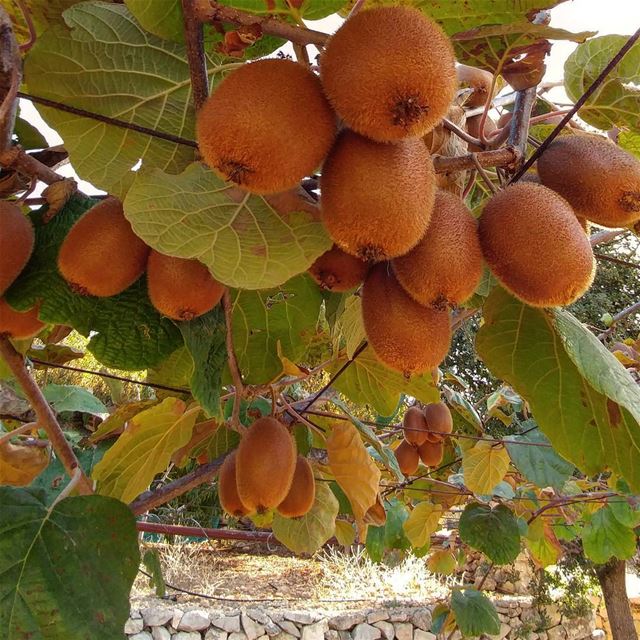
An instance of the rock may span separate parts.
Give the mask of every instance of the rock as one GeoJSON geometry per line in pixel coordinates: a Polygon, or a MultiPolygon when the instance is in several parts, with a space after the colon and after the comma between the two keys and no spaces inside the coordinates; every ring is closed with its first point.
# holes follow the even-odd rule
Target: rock
{"type": "Polygon", "coordinates": [[[157,627],[165,625],[172,620],[174,613],[172,609],[157,607],[151,607],[140,610],[145,626],[153,627],[157,627]]]}
{"type": "Polygon", "coordinates": [[[340,630],[348,630],[365,621],[365,616],[360,613],[346,613],[329,619],[328,624],[331,629],[340,630]]]}
{"type": "Polygon", "coordinates": [[[297,636],[294,636],[290,634],[283,631],[277,635],[272,639],[275,640],[295,640],[297,636]]]}
{"type": "Polygon", "coordinates": [[[307,625],[302,628],[301,640],[324,640],[324,635],[328,628],[327,619],[318,622],[314,624],[307,625]]]}
{"type": "Polygon", "coordinates": [[[141,612],[140,611],[136,609],[132,609],[129,617],[132,619],[138,619],[142,618],[141,612]]]}
{"type": "Polygon", "coordinates": [[[153,640],[171,640],[171,634],[167,628],[162,626],[156,626],[152,628],[151,633],[153,640]]]}
{"type": "Polygon", "coordinates": [[[241,628],[240,623],[240,615],[234,616],[226,616],[219,618],[211,618],[211,623],[212,625],[229,633],[236,633],[240,632],[241,628]]]}
{"type": "Polygon", "coordinates": [[[333,629],[329,629],[331,630],[326,631],[324,635],[325,640],[340,640],[340,637],[339,632],[333,629]]]}
{"type": "Polygon", "coordinates": [[[380,629],[385,640],[394,640],[395,634],[394,626],[390,622],[384,621],[374,623],[374,626],[380,629]]]}
{"type": "Polygon", "coordinates": [[[395,623],[396,622],[406,622],[410,619],[410,615],[406,610],[399,609],[390,611],[390,621],[395,623]]]}
{"type": "Polygon", "coordinates": [[[300,631],[294,623],[288,620],[283,620],[278,622],[278,626],[288,635],[295,636],[293,637],[299,638],[301,635],[300,631]]]}
{"type": "Polygon", "coordinates": [[[566,640],[567,635],[565,629],[560,625],[547,629],[547,634],[548,640],[566,640]]]}
{"type": "Polygon", "coordinates": [[[414,631],[414,637],[413,635],[414,640],[437,640],[435,635],[433,633],[426,631],[421,630],[423,629],[416,628],[414,631]]]}
{"type": "Polygon", "coordinates": [[[280,627],[276,623],[272,622],[268,617],[267,622],[264,626],[267,635],[271,637],[278,635],[281,631],[280,627]]]}
{"type": "Polygon", "coordinates": [[[298,624],[305,625],[310,625],[314,623],[317,619],[317,617],[308,612],[292,611],[285,611],[284,614],[284,618],[298,624]]]}
{"type": "Polygon", "coordinates": [[[605,640],[606,636],[606,633],[601,629],[597,629],[592,632],[591,637],[594,640],[605,640]]]}
{"type": "Polygon", "coordinates": [[[498,634],[489,636],[493,640],[504,640],[509,634],[512,628],[508,624],[502,623],[500,626],[500,630],[498,634]]]}
{"type": "Polygon", "coordinates": [[[200,631],[208,628],[210,624],[210,620],[206,611],[201,609],[194,609],[184,613],[177,627],[178,631],[184,631],[189,632],[200,631]]]}
{"type": "Polygon", "coordinates": [[[135,635],[130,636],[129,640],[153,640],[152,636],[149,632],[145,631],[142,631],[142,632],[134,634],[135,635]]]}
{"type": "MultiPolygon", "coordinates": [[[[514,594],[516,590],[514,585],[511,581],[507,581],[502,584],[501,588],[503,592],[510,594],[514,594]]],[[[485,584],[485,588],[487,588],[486,586],[485,584]]]]}
{"type": "Polygon", "coordinates": [[[233,632],[228,636],[228,640],[247,640],[245,633],[241,632],[233,632]]]}
{"type": "Polygon", "coordinates": [[[172,637],[172,640],[202,640],[202,637],[200,633],[195,631],[191,632],[180,631],[172,637]]]}
{"type": "Polygon", "coordinates": [[[352,640],[352,636],[350,632],[345,630],[341,630],[337,632],[339,633],[340,640],[352,640]]]}
{"type": "Polygon", "coordinates": [[[389,613],[384,609],[375,610],[370,612],[367,616],[367,624],[373,624],[377,622],[384,621],[389,619],[389,613]]]}
{"type": "Polygon", "coordinates": [[[261,610],[256,608],[246,609],[246,614],[252,619],[262,625],[269,624],[270,620],[267,614],[261,610]]]}
{"type": "Polygon", "coordinates": [[[137,619],[131,619],[131,618],[126,621],[124,628],[124,633],[128,635],[132,635],[140,633],[144,627],[144,623],[141,618],[137,619]]]}
{"type": "Polygon", "coordinates": [[[426,608],[422,608],[414,611],[412,615],[411,620],[414,626],[421,630],[426,631],[430,631],[432,623],[432,618],[431,611],[426,608]]]}
{"type": "Polygon", "coordinates": [[[257,623],[247,614],[243,613],[241,616],[241,621],[242,627],[248,639],[249,640],[256,640],[261,636],[265,635],[265,629],[262,625],[257,623]]]}
{"type": "Polygon", "coordinates": [[[180,622],[183,615],[183,612],[177,609],[175,609],[171,624],[172,627],[177,630],[180,622]]]}
{"type": "Polygon", "coordinates": [[[381,637],[382,633],[380,629],[374,626],[370,625],[366,623],[363,623],[356,625],[352,632],[353,640],[377,640],[381,637]]]}
{"type": "Polygon", "coordinates": [[[413,640],[413,628],[412,624],[408,623],[396,623],[392,626],[394,626],[395,635],[398,640],[413,640]]]}
{"type": "Polygon", "coordinates": [[[227,633],[219,629],[211,628],[206,632],[204,640],[227,640],[227,633]]]}

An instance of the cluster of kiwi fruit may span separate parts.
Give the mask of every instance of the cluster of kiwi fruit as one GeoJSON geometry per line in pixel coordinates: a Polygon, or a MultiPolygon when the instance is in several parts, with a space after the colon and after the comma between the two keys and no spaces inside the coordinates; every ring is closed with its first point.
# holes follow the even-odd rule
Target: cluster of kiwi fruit
{"type": "Polygon", "coordinates": [[[453,431],[453,422],[451,413],[447,405],[442,402],[426,404],[423,408],[415,405],[406,410],[403,420],[403,438],[395,451],[396,458],[400,469],[404,475],[411,476],[415,474],[421,462],[429,467],[434,467],[442,462],[444,450],[444,438],[453,431]]]}
{"type": "Polygon", "coordinates": [[[256,420],[243,434],[238,448],[227,455],[220,469],[218,481],[218,494],[221,505],[227,513],[237,518],[257,513],[261,515],[274,508],[282,516],[290,518],[302,517],[311,509],[315,499],[315,480],[312,467],[306,458],[297,454],[295,442],[286,426],[273,417],[263,417],[256,420]]]}

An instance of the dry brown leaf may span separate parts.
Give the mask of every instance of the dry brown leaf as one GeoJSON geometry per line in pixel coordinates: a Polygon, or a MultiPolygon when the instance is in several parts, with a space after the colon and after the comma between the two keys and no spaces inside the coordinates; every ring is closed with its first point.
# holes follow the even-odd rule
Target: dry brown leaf
{"type": "Polygon", "coordinates": [[[0,485],[27,486],[49,465],[49,448],[12,444],[8,439],[0,443],[0,485]]]}

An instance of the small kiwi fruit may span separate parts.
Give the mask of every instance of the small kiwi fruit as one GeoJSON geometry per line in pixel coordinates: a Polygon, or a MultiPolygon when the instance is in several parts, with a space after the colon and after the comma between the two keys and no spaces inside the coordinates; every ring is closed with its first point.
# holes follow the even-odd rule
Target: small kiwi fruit
{"type": "Polygon", "coordinates": [[[435,126],[445,114],[454,97],[457,85],[453,47],[441,27],[419,10],[406,6],[388,6],[363,10],[350,17],[329,40],[320,59],[320,71],[323,87],[333,107],[349,127],[359,133],[379,142],[388,142],[408,137],[422,136],[435,126]]]}
{"type": "Polygon", "coordinates": [[[324,94],[318,77],[307,67],[285,59],[264,59],[247,63],[230,73],[217,87],[197,114],[197,138],[200,151],[206,163],[225,179],[232,182],[253,193],[266,194],[288,190],[319,166],[331,147],[337,128],[336,118],[324,94]]]}
{"type": "Polygon", "coordinates": [[[220,469],[218,477],[218,495],[220,503],[225,512],[235,517],[239,518],[248,515],[249,511],[242,502],[238,494],[236,478],[236,450],[226,456],[220,469]]]}
{"type": "Polygon", "coordinates": [[[417,447],[424,442],[427,436],[427,423],[423,412],[421,408],[417,406],[412,406],[406,410],[403,420],[403,427],[404,439],[409,443],[417,447]]]}
{"type": "Polygon", "coordinates": [[[378,358],[389,367],[403,373],[406,377],[428,371],[438,366],[447,354],[451,340],[451,324],[448,312],[436,310],[421,305],[413,300],[401,287],[394,276],[388,263],[381,263],[370,270],[364,283],[362,293],[362,309],[365,332],[369,343],[378,358]]]}
{"type": "Polygon", "coordinates": [[[35,241],[35,234],[32,224],[28,217],[24,215],[18,206],[10,202],[0,201],[0,262],[0,297],[15,280],[26,265],[32,253],[35,241]]]}
{"type": "Polygon", "coordinates": [[[291,487],[286,497],[277,507],[278,512],[285,517],[291,518],[300,517],[309,512],[313,505],[315,498],[315,479],[313,474],[313,470],[309,462],[305,457],[298,455],[295,470],[291,487]]]}
{"type": "Polygon", "coordinates": [[[544,186],[529,182],[511,185],[490,198],[483,209],[479,224],[479,234],[483,255],[490,269],[503,286],[524,302],[533,306],[562,306],[570,304],[579,298],[591,285],[595,272],[595,261],[590,242],[569,204],[561,196],[544,186]]]}
{"type": "Polygon", "coordinates": [[[444,444],[442,441],[438,442],[432,442],[427,440],[418,448],[418,452],[420,459],[426,466],[435,467],[441,463],[444,455],[444,444]]]}
{"type": "Polygon", "coordinates": [[[149,297],[154,307],[162,314],[175,320],[188,321],[205,313],[213,308],[220,300],[224,291],[224,286],[213,278],[207,268],[197,260],[168,256],[152,250],[149,255],[147,266],[147,282],[149,297]]]}
{"type": "Polygon", "coordinates": [[[613,143],[601,137],[592,135],[574,135],[556,138],[538,160],[537,169],[542,184],[559,193],[574,209],[577,215],[605,227],[616,227],[627,226],[640,219],[640,161],[613,143]]]}
{"type": "Polygon", "coordinates": [[[358,258],[341,250],[335,243],[332,248],[320,256],[309,268],[309,273],[322,288],[330,291],[341,292],[346,292],[360,285],[363,281],[369,268],[369,264],[358,258]]]}
{"type": "MultiPolygon", "coordinates": [[[[480,130],[481,114],[467,118],[466,125],[468,133],[476,138],[480,138],[480,130]]],[[[491,117],[487,117],[484,126],[484,136],[487,138],[498,129],[496,122],[491,117]]],[[[484,151],[484,149],[478,145],[470,143],[468,145],[468,149],[471,153],[484,151]]]]}
{"type": "Polygon", "coordinates": [[[442,402],[425,404],[424,410],[424,414],[431,441],[441,441],[445,434],[450,434],[453,429],[453,421],[451,413],[448,406],[442,402]]]}
{"type": "Polygon", "coordinates": [[[420,460],[417,448],[412,444],[403,439],[395,450],[394,452],[401,472],[406,476],[414,475],[418,468],[420,460]]]}
{"type": "Polygon", "coordinates": [[[133,232],[130,224],[124,215],[122,202],[114,197],[108,197],[92,207],[74,224],[62,243],[58,256],[58,266],[62,275],[77,294],[107,297],[119,294],[135,282],[144,272],[150,248],[133,232]]]}
{"type": "Polygon", "coordinates": [[[38,319],[39,305],[25,312],[16,311],[8,304],[4,298],[0,298],[0,335],[4,334],[11,338],[18,339],[24,339],[33,337],[39,333],[46,325],[38,319]]]}
{"type": "Polygon", "coordinates": [[[480,282],[483,271],[483,261],[478,235],[477,222],[462,200],[455,195],[443,190],[438,190],[430,223],[419,243],[408,253],[391,261],[395,276],[408,294],[421,304],[439,309],[461,304],[470,298],[480,282]]]}
{"type": "Polygon", "coordinates": [[[488,71],[475,67],[459,63],[456,67],[456,75],[459,83],[464,87],[468,87],[473,90],[465,102],[465,106],[472,108],[484,106],[487,101],[490,92],[493,85],[493,74],[488,71]]]}
{"type": "Polygon", "coordinates": [[[321,196],[321,219],[336,244],[345,251],[366,261],[376,262],[402,255],[415,246],[424,233],[429,223],[435,197],[435,177],[432,160],[424,143],[418,138],[400,141],[396,144],[383,144],[369,140],[350,130],[343,130],[326,160],[320,180],[321,196]]]}
{"type": "Polygon", "coordinates": [[[296,449],[294,439],[282,423],[271,417],[263,417],[256,420],[243,434],[237,450],[236,465],[236,479],[238,491],[241,501],[250,512],[264,513],[269,509],[277,507],[286,497],[291,487],[296,467],[296,449]]]}

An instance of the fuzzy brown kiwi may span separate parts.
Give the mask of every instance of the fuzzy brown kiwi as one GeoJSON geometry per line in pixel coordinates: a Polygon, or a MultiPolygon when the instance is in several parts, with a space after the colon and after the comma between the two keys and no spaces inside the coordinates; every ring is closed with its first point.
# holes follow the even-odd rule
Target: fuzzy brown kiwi
{"type": "Polygon", "coordinates": [[[403,373],[406,377],[428,371],[438,366],[447,354],[451,340],[451,321],[448,313],[423,306],[413,300],[400,286],[387,263],[382,263],[371,269],[364,283],[362,293],[362,309],[364,326],[368,341],[376,355],[384,364],[403,373]]]}
{"type": "Polygon", "coordinates": [[[418,452],[420,459],[426,466],[433,467],[439,465],[442,461],[444,453],[444,444],[442,441],[438,442],[432,442],[427,440],[418,448],[418,452]]]}
{"type": "Polygon", "coordinates": [[[421,408],[417,406],[412,406],[406,410],[403,420],[403,427],[404,439],[409,443],[417,447],[424,442],[427,436],[427,426],[425,417],[421,408]]]}
{"type": "Polygon", "coordinates": [[[238,494],[236,478],[236,450],[227,455],[220,469],[218,479],[218,495],[220,503],[225,512],[235,517],[239,518],[248,515],[249,511],[242,502],[238,494]]]}
{"type": "MultiPolygon", "coordinates": [[[[480,138],[480,127],[481,115],[482,114],[470,117],[466,121],[466,125],[468,133],[476,138],[480,138]]],[[[496,131],[498,127],[495,121],[490,116],[485,119],[484,132],[485,138],[489,137],[492,133],[496,131]]],[[[469,152],[479,152],[484,150],[483,148],[475,144],[469,143],[468,148],[469,152]]]]}
{"type": "Polygon", "coordinates": [[[478,235],[477,222],[462,200],[454,194],[439,189],[437,194],[430,224],[420,242],[408,253],[391,261],[395,276],[408,294],[421,304],[439,309],[461,304],[471,297],[481,280],[483,269],[483,260],[478,235]]]}
{"type": "Polygon", "coordinates": [[[450,434],[453,429],[453,421],[451,413],[448,406],[443,402],[425,404],[424,413],[428,431],[431,432],[429,440],[434,441],[441,441],[445,434],[450,434]]]}
{"type": "Polygon", "coordinates": [[[25,312],[17,311],[8,305],[4,298],[0,298],[0,333],[16,339],[25,339],[30,338],[36,335],[44,328],[45,324],[38,319],[39,306],[36,306],[25,312]]]}
{"type": "Polygon", "coordinates": [[[405,6],[393,6],[364,10],[349,18],[329,40],[320,59],[320,69],[322,84],[333,107],[350,128],[374,140],[387,142],[409,137],[422,136],[434,127],[446,113],[454,97],[457,86],[454,51],[448,37],[436,23],[416,9],[405,6]]]}
{"type": "Polygon", "coordinates": [[[400,469],[404,475],[409,476],[414,475],[418,468],[420,460],[417,448],[412,444],[403,439],[395,450],[394,452],[400,469]]]}
{"type": "Polygon", "coordinates": [[[294,187],[302,178],[315,170],[329,151],[336,132],[336,118],[324,94],[318,77],[306,67],[287,59],[265,59],[248,63],[230,73],[216,88],[197,115],[197,138],[200,151],[207,164],[226,180],[230,181],[253,193],[263,194],[280,192],[294,187]]]}
{"type": "Polygon", "coordinates": [[[579,298],[591,285],[595,272],[595,261],[590,243],[572,209],[564,199],[547,187],[533,183],[517,183],[494,195],[484,207],[479,224],[479,237],[484,257],[490,269],[503,286],[524,302],[533,306],[562,306],[570,304],[579,298]]]}
{"type": "Polygon", "coordinates": [[[101,297],[114,296],[132,285],[144,272],[150,248],[133,232],[130,224],[125,217],[121,201],[110,196],[92,207],[74,224],[62,243],[58,256],[58,267],[62,275],[76,293],[101,297]]]}
{"type": "Polygon", "coordinates": [[[224,286],[213,278],[210,272],[203,264],[196,260],[168,256],[152,250],[149,255],[147,266],[147,282],[149,297],[152,304],[160,313],[170,318],[181,321],[188,321],[205,313],[213,308],[220,300],[224,291],[224,286]]]}
{"type": "Polygon", "coordinates": [[[313,505],[315,498],[315,479],[313,474],[313,470],[309,462],[305,457],[298,455],[295,470],[291,487],[286,497],[277,507],[278,512],[285,517],[291,518],[300,517],[308,513],[313,505]]]}
{"type": "Polygon", "coordinates": [[[599,136],[585,135],[561,136],[551,144],[538,160],[537,168],[541,183],[557,192],[568,201],[578,215],[600,225],[611,227],[629,226],[640,219],[640,161],[613,143],[599,136]]]}
{"type": "Polygon", "coordinates": [[[415,246],[424,233],[429,223],[435,197],[435,175],[431,157],[421,139],[404,140],[392,145],[374,142],[349,130],[343,130],[324,164],[320,182],[321,192],[321,218],[334,242],[347,252],[366,261],[376,262],[402,255],[415,246]]]}
{"type": "Polygon", "coordinates": [[[27,264],[33,250],[35,239],[35,233],[31,222],[15,204],[5,201],[0,201],[0,297],[7,290],[27,264]]]}
{"type": "Polygon", "coordinates": [[[320,256],[309,269],[309,273],[322,288],[330,291],[345,292],[355,288],[363,282],[369,267],[368,263],[342,250],[335,244],[331,249],[320,256]]]}
{"type": "Polygon", "coordinates": [[[465,106],[473,108],[482,106],[486,103],[493,84],[493,74],[488,71],[475,67],[463,64],[456,65],[456,76],[461,86],[471,88],[473,91],[470,96],[466,99],[465,106]]]}
{"type": "Polygon", "coordinates": [[[296,450],[293,437],[282,423],[272,417],[262,417],[255,421],[243,434],[237,450],[236,465],[236,478],[239,496],[246,508],[253,512],[264,513],[269,509],[277,507],[286,497],[291,487],[296,466],[296,450]]]}

